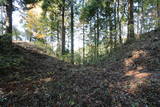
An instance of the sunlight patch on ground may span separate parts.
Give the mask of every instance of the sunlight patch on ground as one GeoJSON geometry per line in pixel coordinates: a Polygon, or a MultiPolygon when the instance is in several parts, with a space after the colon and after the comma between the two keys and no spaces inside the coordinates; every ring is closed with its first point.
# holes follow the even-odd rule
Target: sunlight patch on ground
{"type": "Polygon", "coordinates": [[[50,77],[48,78],[40,79],[41,82],[49,82],[55,79],[52,78],[50,77]]]}
{"type": "Polygon", "coordinates": [[[141,72],[141,71],[146,68],[142,66],[137,67],[135,70],[131,70],[125,73],[125,76],[128,76],[132,78],[132,79],[128,81],[129,85],[128,83],[129,87],[128,91],[132,93],[136,93],[134,92],[138,91],[138,87],[145,84],[147,80],[147,76],[148,77],[152,75],[152,73],[145,73],[141,72]]]}
{"type": "Polygon", "coordinates": [[[141,50],[137,51],[133,51],[132,53],[132,57],[130,58],[125,58],[124,61],[124,65],[127,67],[134,64],[134,60],[140,58],[140,57],[144,57],[147,56],[147,52],[143,51],[144,50],[141,50]]]}
{"type": "Polygon", "coordinates": [[[145,57],[147,54],[148,53],[142,50],[138,50],[140,51],[133,51],[132,54],[132,59],[136,59],[141,57],[145,57]]]}
{"type": "Polygon", "coordinates": [[[135,63],[134,62],[133,60],[129,58],[130,59],[126,59],[125,58],[124,63],[126,67],[131,65],[135,63]]]}
{"type": "Polygon", "coordinates": [[[129,85],[130,87],[128,91],[128,92],[132,93],[136,93],[134,92],[138,91],[138,87],[141,85],[143,85],[147,82],[144,80],[140,80],[138,81],[131,81],[129,85]]]}
{"type": "Polygon", "coordinates": [[[136,68],[138,69],[128,71],[125,75],[126,76],[132,76],[136,79],[139,78],[143,78],[147,77],[151,75],[151,73],[141,73],[140,71],[144,69],[144,67],[143,66],[139,66],[139,67],[136,68]]]}
{"type": "Polygon", "coordinates": [[[133,93],[134,93],[139,90],[139,86],[144,85],[146,84],[147,78],[151,76],[152,74],[153,73],[142,72],[145,71],[146,67],[147,66],[144,66],[140,65],[138,67],[136,62],[137,60],[141,62],[142,60],[143,62],[143,58],[144,60],[146,56],[147,58],[148,53],[146,51],[142,50],[136,50],[131,53],[131,57],[127,58],[125,58],[123,63],[124,63],[125,72],[125,76],[130,78],[128,79],[130,80],[125,81],[127,86],[128,86],[128,88],[126,87],[128,91],[128,92],[133,93]]]}

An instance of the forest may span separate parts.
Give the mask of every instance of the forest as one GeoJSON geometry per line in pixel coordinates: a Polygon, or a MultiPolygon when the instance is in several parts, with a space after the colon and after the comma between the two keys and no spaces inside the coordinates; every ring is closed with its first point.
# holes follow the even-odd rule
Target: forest
{"type": "Polygon", "coordinates": [[[159,107],[160,105],[160,0],[0,0],[0,107],[159,107]]]}

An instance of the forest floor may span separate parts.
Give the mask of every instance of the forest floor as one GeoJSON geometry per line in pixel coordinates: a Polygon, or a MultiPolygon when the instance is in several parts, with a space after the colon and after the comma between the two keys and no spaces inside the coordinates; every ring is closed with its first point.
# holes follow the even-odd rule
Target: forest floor
{"type": "Polygon", "coordinates": [[[5,63],[3,59],[7,58],[9,56],[12,60],[12,64],[8,63],[9,66],[4,66],[1,62],[0,71],[0,107],[67,107],[123,107],[160,107],[160,31],[153,31],[152,32],[145,34],[144,33],[145,37],[140,40],[137,40],[131,43],[127,43],[120,48],[114,51],[110,58],[103,60],[100,65],[89,66],[73,65],[59,60],[53,57],[46,55],[44,50],[38,48],[32,44],[22,42],[18,42],[14,43],[13,47],[6,52],[0,52],[0,61],[5,63]]]}

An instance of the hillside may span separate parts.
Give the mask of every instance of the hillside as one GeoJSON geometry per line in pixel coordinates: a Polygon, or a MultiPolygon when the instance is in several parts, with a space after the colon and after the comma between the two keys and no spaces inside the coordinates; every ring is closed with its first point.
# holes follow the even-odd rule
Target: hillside
{"type": "Polygon", "coordinates": [[[142,38],[131,43],[127,43],[113,51],[112,55],[108,56],[106,60],[105,58],[98,66],[87,66],[73,65],[59,60],[51,56],[47,56],[44,50],[38,48],[32,44],[22,42],[18,42],[14,43],[13,47],[0,53],[0,93],[0,105],[3,107],[9,106],[8,107],[16,106],[14,107],[50,107],[52,106],[57,107],[61,106],[66,107],[74,106],[81,107],[135,107],[160,107],[160,40],[160,31],[154,29],[154,31],[144,34],[144,38],[142,38]],[[2,64],[7,62],[12,62],[5,66],[2,64]],[[11,60],[3,60],[9,57],[11,60]]]}

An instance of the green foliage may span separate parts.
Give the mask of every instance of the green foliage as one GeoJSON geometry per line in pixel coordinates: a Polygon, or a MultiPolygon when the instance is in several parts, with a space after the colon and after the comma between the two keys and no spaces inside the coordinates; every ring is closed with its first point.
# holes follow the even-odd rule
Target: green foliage
{"type": "Polygon", "coordinates": [[[2,4],[6,3],[6,0],[0,0],[0,4],[2,4]]]}
{"type": "Polygon", "coordinates": [[[92,20],[93,17],[97,15],[96,14],[97,12],[101,14],[103,16],[110,15],[108,14],[114,10],[110,7],[110,3],[111,5],[112,1],[96,0],[88,0],[84,8],[81,9],[80,20],[82,23],[86,23],[87,21],[87,23],[92,20]]]}
{"type": "Polygon", "coordinates": [[[89,0],[87,4],[83,9],[82,7],[80,20],[83,22],[89,22],[95,14],[97,10],[99,7],[99,5],[101,1],[93,0],[89,0]]]}

